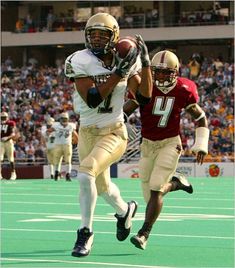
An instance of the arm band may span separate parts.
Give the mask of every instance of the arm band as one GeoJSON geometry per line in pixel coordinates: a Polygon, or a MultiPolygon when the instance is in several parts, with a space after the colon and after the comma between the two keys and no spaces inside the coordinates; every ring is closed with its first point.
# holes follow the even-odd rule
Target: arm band
{"type": "Polygon", "coordinates": [[[203,110],[199,117],[194,120],[197,121],[198,121],[204,117],[205,117],[205,112],[203,110]]]}
{"type": "Polygon", "coordinates": [[[97,88],[93,87],[89,89],[87,93],[87,104],[89,107],[90,108],[96,108],[103,100],[97,88]]]}
{"type": "Polygon", "coordinates": [[[128,120],[128,117],[126,113],[124,112],[123,111],[124,118],[124,122],[125,124],[128,120]]]}
{"type": "Polygon", "coordinates": [[[208,153],[208,149],[209,133],[209,129],[205,127],[198,127],[197,129],[196,127],[195,142],[193,146],[192,146],[191,150],[196,153],[200,151],[202,151],[207,154],[208,153]]]}
{"type": "Polygon", "coordinates": [[[150,102],[151,98],[152,97],[144,97],[138,90],[136,93],[136,99],[140,105],[143,105],[141,106],[148,104],[150,102]]]}

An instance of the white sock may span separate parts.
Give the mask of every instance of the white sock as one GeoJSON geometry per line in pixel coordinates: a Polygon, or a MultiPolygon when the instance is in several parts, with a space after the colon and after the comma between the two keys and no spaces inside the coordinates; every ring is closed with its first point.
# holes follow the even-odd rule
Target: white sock
{"type": "Polygon", "coordinates": [[[54,175],[54,167],[51,163],[49,166],[50,170],[50,175],[54,175]]]}
{"type": "Polygon", "coordinates": [[[114,183],[110,182],[110,184],[109,191],[101,194],[101,195],[105,200],[105,201],[113,207],[118,215],[123,216],[125,216],[128,209],[128,205],[122,198],[120,194],[120,192],[118,188],[114,183]]]}
{"type": "Polygon", "coordinates": [[[70,164],[66,164],[65,167],[66,174],[69,173],[70,175],[72,167],[71,162],[70,164]]]}
{"type": "Polygon", "coordinates": [[[95,178],[88,174],[84,173],[79,173],[78,178],[79,178],[80,186],[80,191],[79,198],[81,214],[81,223],[80,228],[86,227],[90,229],[90,231],[92,231],[92,227],[93,219],[94,212],[97,198],[97,191],[95,182],[95,178]]]}

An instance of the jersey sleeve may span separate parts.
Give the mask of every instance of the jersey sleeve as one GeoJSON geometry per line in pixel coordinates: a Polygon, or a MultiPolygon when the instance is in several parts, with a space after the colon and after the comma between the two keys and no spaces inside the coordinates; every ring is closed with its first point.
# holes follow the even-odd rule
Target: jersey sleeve
{"type": "Polygon", "coordinates": [[[88,75],[86,72],[86,67],[84,63],[86,63],[86,59],[87,55],[85,53],[81,53],[84,51],[78,51],[67,57],[67,58],[65,61],[65,68],[64,72],[66,77],[70,78],[87,77],[88,75]]]}
{"type": "Polygon", "coordinates": [[[9,121],[9,124],[12,129],[15,127],[16,127],[16,125],[15,121],[11,121],[13,120],[9,121]]]}
{"type": "Polygon", "coordinates": [[[197,88],[196,84],[192,81],[190,81],[190,83],[188,85],[188,91],[187,102],[187,106],[197,103],[198,103],[199,99],[199,97],[197,88]]]}

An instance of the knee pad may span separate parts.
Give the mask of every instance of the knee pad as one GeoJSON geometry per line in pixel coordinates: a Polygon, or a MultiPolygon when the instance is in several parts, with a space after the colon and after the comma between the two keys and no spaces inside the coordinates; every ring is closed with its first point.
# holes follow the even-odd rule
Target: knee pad
{"type": "Polygon", "coordinates": [[[95,158],[91,157],[87,156],[89,157],[87,157],[83,160],[82,161],[80,164],[79,170],[82,172],[90,174],[95,177],[97,176],[97,160],[95,158]]]}

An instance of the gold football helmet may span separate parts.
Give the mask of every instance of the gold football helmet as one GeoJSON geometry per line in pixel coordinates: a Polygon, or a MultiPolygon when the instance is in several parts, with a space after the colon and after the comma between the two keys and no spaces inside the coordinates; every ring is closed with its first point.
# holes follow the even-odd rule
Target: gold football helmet
{"type": "Polygon", "coordinates": [[[177,82],[177,78],[179,71],[179,61],[176,55],[170,51],[166,50],[163,51],[156,53],[152,59],[151,64],[152,71],[153,75],[153,79],[158,89],[162,91],[165,95],[166,94],[175,87],[175,86],[177,82]]]}
{"type": "Polygon", "coordinates": [[[63,126],[67,126],[69,122],[69,114],[66,112],[64,112],[60,114],[60,122],[63,126]]]}
{"type": "Polygon", "coordinates": [[[87,23],[85,29],[85,42],[86,48],[90,49],[96,56],[101,56],[99,55],[107,54],[110,50],[114,48],[119,38],[119,26],[115,18],[114,17],[107,13],[98,13],[94,15],[87,21],[87,23]],[[98,40],[94,41],[95,37],[90,34],[95,31],[93,30],[100,30],[101,33],[98,40]]]}
{"type": "Polygon", "coordinates": [[[49,117],[46,122],[48,126],[50,126],[55,122],[54,118],[50,117],[49,117]]]}

